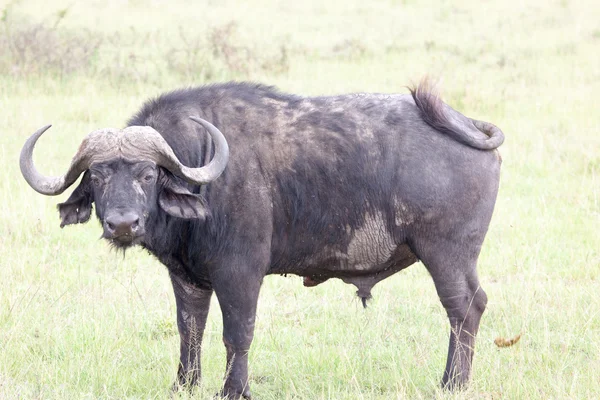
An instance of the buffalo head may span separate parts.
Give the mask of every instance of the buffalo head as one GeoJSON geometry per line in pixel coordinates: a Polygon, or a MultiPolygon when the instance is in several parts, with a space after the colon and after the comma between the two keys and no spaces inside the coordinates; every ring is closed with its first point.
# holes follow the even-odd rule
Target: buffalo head
{"type": "Polygon", "coordinates": [[[23,146],[20,157],[20,168],[25,179],[34,190],[45,195],[58,195],[65,191],[83,173],[82,181],[66,202],[58,204],[62,227],[66,225],[87,222],[90,218],[92,203],[96,203],[96,213],[103,226],[103,237],[110,240],[116,246],[124,248],[142,242],[145,234],[146,221],[151,211],[159,208],[171,216],[186,219],[204,219],[207,213],[203,199],[198,195],[190,192],[184,183],[172,176],[176,176],[193,185],[202,185],[215,180],[224,170],[228,161],[229,154],[227,141],[219,130],[207,121],[194,117],[189,118],[204,127],[210,134],[215,144],[215,154],[211,162],[203,167],[193,168],[183,165],[175,155],[172,149],[158,132],[149,126],[131,126],[124,129],[101,129],[88,134],[82,142],[67,171],[63,176],[49,177],[41,175],[33,165],[32,153],[37,140],[51,125],[45,126],[34,133],[23,146]]]}

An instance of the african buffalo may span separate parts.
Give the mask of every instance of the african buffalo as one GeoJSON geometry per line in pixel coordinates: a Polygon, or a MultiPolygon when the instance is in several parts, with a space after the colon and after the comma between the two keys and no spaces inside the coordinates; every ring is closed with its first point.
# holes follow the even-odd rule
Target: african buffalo
{"type": "Polygon", "coordinates": [[[147,102],[124,129],[98,129],[85,137],[67,172],[61,177],[41,176],[32,163],[34,144],[49,126],[41,128],[26,141],[20,156],[21,172],[31,187],[44,195],[58,195],[72,185],[83,172],[83,179],[67,201],[58,205],[62,226],[89,220],[93,201],[106,238],[118,249],[140,244],[168,268],[175,293],[180,344],[179,383],[196,385],[200,377],[200,346],[213,290],[218,298],[223,318],[223,339],[227,352],[227,371],[222,394],[229,398],[250,397],[247,362],[254,331],[257,301],[263,277],[268,274],[296,274],[304,277],[305,286],[313,286],[333,277],[355,285],[364,303],[376,283],[420,260],[430,273],[451,325],[449,348],[442,384],[449,388],[461,387],[469,380],[475,337],[488,298],[478,282],[476,263],[493,211],[498,188],[501,160],[497,149],[505,138],[495,125],[465,117],[441,101],[425,82],[411,89],[411,94],[353,94],[324,97],[303,97],[281,93],[271,87],[245,83],[226,83],[174,91],[147,102]]]}

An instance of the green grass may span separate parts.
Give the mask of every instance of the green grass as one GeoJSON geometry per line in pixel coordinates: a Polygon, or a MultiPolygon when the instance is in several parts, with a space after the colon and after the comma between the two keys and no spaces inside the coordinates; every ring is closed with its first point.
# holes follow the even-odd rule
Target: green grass
{"type": "MultiPolygon", "coordinates": [[[[147,254],[134,250],[124,258],[98,239],[101,231],[97,221],[61,230],[55,205],[69,194],[53,199],[33,193],[18,171],[18,153],[26,137],[45,123],[55,124],[38,145],[35,159],[42,172],[57,174],[64,170],[84,135],[98,127],[119,126],[150,96],[181,86],[231,79],[245,79],[278,85],[282,90],[309,95],[357,91],[406,92],[405,86],[427,74],[439,79],[445,101],[469,116],[494,122],[504,130],[502,182],[496,209],[479,264],[480,280],[490,299],[478,336],[472,385],[466,392],[450,395],[437,388],[445,361],[449,326],[430,279],[422,265],[416,265],[375,286],[369,309],[363,310],[351,287],[335,280],[311,289],[303,288],[300,277],[268,277],[262,289],[250,365],[252,391],[256,399],[511,398],[600,398],[600,34],[600,6],[594,1],[477,2],[397,1],[368,2],[353,0],[286,2],[253,1],[243,6],[234,1],[174,2],[81,2],[29,0],[6,5],[0,38],[0,261],[0,399],[166,398],[175,375],[179,348],[173,295],[165,268],[147,254]],[[43,53],[81,47],[81,37],[100,41],[90,58],[71,58],[67,65],[43,53]],[[8,36],[54,44],[49,47],[37,46],[37,58],[12,52],[8,36]],[[512,348],[498,349],[493,342],[497,336],[510,337],[522,332],[522,340],[512,348]],[[45,27],[42,37],[29,36],[21,30],[36,24],[45,27]]],[[[219,309],[215,299],[206,330],[203,349],[203,383],[196,398],[210,398],[220,387],[225,366],[219,309]]]]}

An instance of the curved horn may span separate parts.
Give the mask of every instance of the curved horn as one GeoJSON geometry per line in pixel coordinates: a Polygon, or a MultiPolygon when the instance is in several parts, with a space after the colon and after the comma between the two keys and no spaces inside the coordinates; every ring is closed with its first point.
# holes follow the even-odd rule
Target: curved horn
{"type": "MultiPolygon", "coordinates": [[[[190,116],[190,119],[204,127],[208,132],[212,138],[215,144],[215,153],[213,159],[205,166],[194,168],[183,165],[175,155],[171,148],[157,132],[159,141],[149,147],[153,149],[153,155],[148,154],[148,157],[154,160],[157,164],[161,165],[176,175],[184,179],[189,183],[197,185],[205,184],[215,180],[222,174],[226,167],[229,159],[229,149],[227,141],[221,132],[212,124],[198,117],[190,116]]],[[[147,134],[143,136],[148,139],[150,138],[147,134]]]]}
{"type": "Polygon", "coordinates": [[[73,159],[69,168],[65,175],[56,177],[50,177],[40,174],[34,166],[32,154],[36,143],[39,138],[52,125],[48,125],[39,129],[27,139],[21,151],[20,158],[20,168],[23,176],[29,185],[38,192],[45,195],[59,195],[77,180],[80,174],[87,169],[89,165],[86,154],[81,148],[73,159]]]}
{"type": "Polygon", "coordinates": [[[39,138],[51,125],[46,126],[38,130],[27,140],[22,149],[20,159],[20,165],[22,174],[31,187],[38,192],[47,195],[59,195],[76,181],[80,174],[86,170],[94,162],[100,162],[120,156],[133,159],[144,158],[151,159],[192,184],[200,185],[208,183],[218,178],[227,166],[229,155],[229,149],[226,139],[217,128],[205,120],[195,117],[189,117],[195,122],[204,127],[211,136],[215,144],[215,154],[212,160],[205,166],[196,168],[187,167],[178,160],[173,151],[161,135],[150,127],[129,127],[122,131],[110,128],[97,130],[87,135],[84,139],[64,176],[54,177],[48,177],[39,173],[33,163],[32,155],[35,144],[39,138]]]}
{"type": "Polygon", "coordinates": [[[191,180],[198,184],[211,182],[219,177],[223,172],[228,164],[229,156],[229,148],[228,143],[223,134],[213,125],[207,121],[197,117],[190,116],[190,119],[204,127],[213,139],[215,147],[215,153],[213,159],[206,165],[202,167],[190,169],[185,176],[186,179],[191,180]]]}

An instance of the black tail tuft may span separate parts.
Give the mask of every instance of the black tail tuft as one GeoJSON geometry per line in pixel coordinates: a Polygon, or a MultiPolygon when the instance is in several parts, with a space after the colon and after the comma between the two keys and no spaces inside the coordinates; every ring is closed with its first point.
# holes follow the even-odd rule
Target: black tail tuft
{"type": "Polygon", "coordinates": [[[361,297],[362,304],[365,309],[367,308],[367,302],[368,298],[366,297],[361,297]]]}

